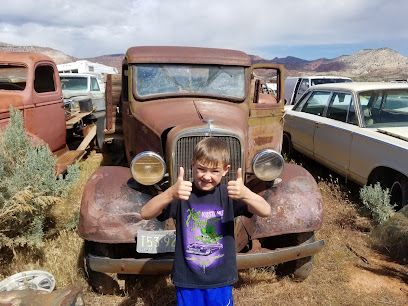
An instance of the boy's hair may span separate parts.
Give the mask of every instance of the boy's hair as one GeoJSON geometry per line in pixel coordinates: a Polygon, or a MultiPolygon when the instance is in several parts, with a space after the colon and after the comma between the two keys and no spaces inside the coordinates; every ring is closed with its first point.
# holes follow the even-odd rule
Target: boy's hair
{"type": "Polygon", "coordinates": [[[208,137],[203,139],[195,146],[193,154],[193,162],[197,161],[209,166],[213,167],[217,167],[221,165],[225,166],[230,164],[230,155],[229,148],[226,142],[216,137],[208,137]]]}

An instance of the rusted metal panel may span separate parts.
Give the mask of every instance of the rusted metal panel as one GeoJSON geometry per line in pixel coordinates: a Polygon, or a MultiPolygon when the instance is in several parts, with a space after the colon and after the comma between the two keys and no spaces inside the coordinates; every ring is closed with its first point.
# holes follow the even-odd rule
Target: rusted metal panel
{"type": "Polygon", "coordinates": [[[30,289],[0,292],[0,305],[19,305],[42,306],[80,306],[85,305],[82,294],[82,289],[80,288],[68,287],[70,288],[59,289],[49,293],[43,291],[29,290],[30,289]]]}
{"type": "Polygon", "coordinates": [[[99,168],[91,177],[87,183],[83,195],[80,213],[79,234],[83,239],[97,242],[116,243],[135,243],[136,234],[138,229],[151,230],[157,230],[164,229],[164,224],[156,220],[142,220],[140,216],[140,209],[152,196],[146,193],[143,193],[129,187],[128,182],[131,177],[130,169],[125,167],[114,167],[108,166],[99,168]]]}
{"type": "Polygon", "coordinates": [[[319,229],[322,225],[323,211],[322,198],[316,182],[309,172],[297,165],[293,164],[285,164],[284,170],[280,178],[283,180],[275,186],[271,187],[265,182],[253,182],[251,188],[266,199],[271,206],[272,210],[271,215],[265,218],[260,218],[254,217],[250,219],[244,218],[243,222],[252,239],[291,233],[311,232],[319,229]]]}
{"type": "Polygon", "coordinates": [[[148,46],[143,46],[139,47],[133,47],[128,49],[126,56],[128,63],[175,63],[198,64],[215,64],[226,65],[247,66],[251,66],[251,59],[246,53],[234,50],[209,48],[186,47],[166,46],[156,46],[152,47],[148,46]]]}
{"type": "MultiPolygon", "coordinates": [[[[90,255],[88,258],[89,267],[94,271],[108,273],[139,274],[145,274],[160,275],[170,273],[173,265],[173,258],[162,258],[158,259],[152,258],[133,259],[129,258],[119,259],[112,259],[105,257],[99,257],[90,255]]],[[[264,249],[260,252],[254,253],[241,253],[237,254],[237,265],[238,269],[246,269],[254,267],[262,267],[269,266],[314,255],[322,249],[324,245],[324,241],[320,239],[319,241],[292,247],[274,250],[273,251],[264,249]]]]}

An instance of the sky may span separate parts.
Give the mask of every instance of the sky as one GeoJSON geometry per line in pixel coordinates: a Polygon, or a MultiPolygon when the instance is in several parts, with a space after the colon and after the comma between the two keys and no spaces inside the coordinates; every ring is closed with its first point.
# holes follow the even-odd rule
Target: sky
{"type": "Polygon", "coordinates": [[[93,57],[101,55],[125,53],[128,47],[147,45],[176,45],[236,49],[268,59],[279,57],[293,56],[309,60],[321,58],[332,58],[353,53],[363,49],[373,49],[387,47],[395,50],[408,57],[408,1],[402,0],[225,0],[102,0],[95,1],[71,0],[3,0],[1,4],[0,17],[0,42],[16,45],[32,45],[44,47],[50,47],[79,58],[93,57]]]}

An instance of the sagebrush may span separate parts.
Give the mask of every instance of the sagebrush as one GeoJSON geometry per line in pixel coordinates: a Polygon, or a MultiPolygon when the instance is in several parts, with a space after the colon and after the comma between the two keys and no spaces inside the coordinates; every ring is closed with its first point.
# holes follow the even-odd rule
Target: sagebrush
{"type": "Polygon", "coordinates": [[[378,181],[375,185],[365,186],[360,189],[360,198],[365,207],[369,209],[371,214],[373,218],[377,223],[381,224],[388,220],[395,212],[394,207],[390,202],[390,196],[389,189],[383,189],[378,181]]]}
{"type": "Polygon", "coordinates": [[[18,110],[10,109],[10,121],[5,130],[0,132],[0,248],[6,248],[13,249],[17,247],[23,247],[38,248],[42,245],[46,220],[50,217],[50,210],[53,205],[58,205],[66,195],[71,185],[77,178],[79,174],[79,169],[76,165],[69,167],[65,177],[55,175],[56,159],[45,144],[34,144],[25,132],[22,115],[18,110]]]}

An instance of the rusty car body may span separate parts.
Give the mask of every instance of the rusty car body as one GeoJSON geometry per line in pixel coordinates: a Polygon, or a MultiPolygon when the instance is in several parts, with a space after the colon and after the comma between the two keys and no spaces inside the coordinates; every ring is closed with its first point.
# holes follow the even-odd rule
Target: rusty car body
{"type": "Polygon", "coordinates": [[[125,277],[132,274],[168,274],[171,270],[174,253],[147,254],[135,251],[138,231],[163,231],[175,228],[173,222],[141,219],[139,211],[149,199],[175,182],[179,165],[184,167],[187,179],[192,180],[191,166],[192,150],[198,141],[209,135],[222,138],[229,144],[231,155],[231,169],[225,180],[235,178],[237,168],[241,167],[245,173],[245,184],[266,199],[271,204],[272,212],[268,218],[238,217],[235,224],[237,260],[239,269],[280,264],[296,277],[302,280],[309,275],[312,265],[312,256],[324,246],[323,240],[315,241],[314,232],[322,226],[322,199],[314,178],[302,167],[292,164],[286,164],[280,154],[283,129],[283,91],[284,66],[275,64],[252,64],[249,55],[239,51],[221,49],[182,47],[133,47],[127,50],[122,69],[122,92],[119,107],[121,114],[126,155],[131,167],[107,166],[101,167],[91,176],[84,189],[80,213],[79,234],[85,241],[85,266],[90,283],[95,290],[106,293],[113,289],[112,282],[104,289],[101,281],[114,273],[125,277]],[[262,89],[266,83],[273,83],[276,90],[266,92],[262,89]]]}
{"type": "Polygon", "coordinates": [[[65,113],[60,80],[56,66],[53,60],[47,56],[38,53],[22,52],[0,52],[0,128],[6,126],[10,119],[10,107],[20,110],[23,115],[25,129],[30,136],[47,144],[49,148],[57,157],[57,174],[65,171],[68,165],[79,159],[84,153],[87,146],[93,138],[96,130],[92,123],[89,112],[85,113],[74,110],[65,113]],[[67,145],[66,135],[77,135],[81,132],[81,140],[85,140],[74,150],[70,150],[67,145]]]}

